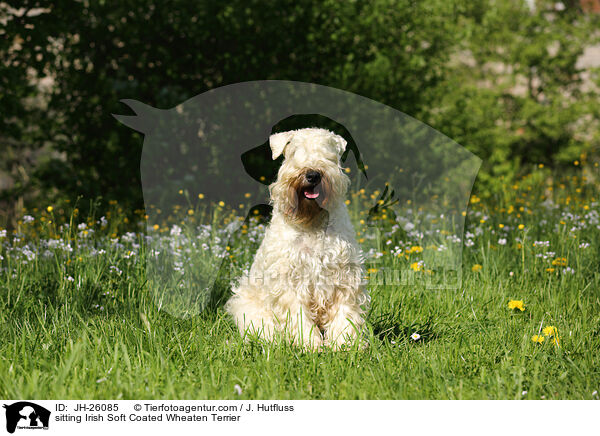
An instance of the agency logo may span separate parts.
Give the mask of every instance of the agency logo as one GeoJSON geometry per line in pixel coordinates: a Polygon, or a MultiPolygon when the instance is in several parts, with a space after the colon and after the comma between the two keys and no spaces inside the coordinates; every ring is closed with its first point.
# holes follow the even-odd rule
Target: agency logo
{"type": "MultiPolygon", "coordinates": [[[[419,281],[427,290],[460,289],[462,277],[462,253],[465,220],[472,186],[482,161],[459,144],[427,125],[386,105],[349,92],[310,83],[269,80],[238,83],[210,90],[169,109],[158,109],[130,99],[122,100],[135,114],[114,116],[119,121],[144,135],[140,173],[148,227],[146,271],[150,293],[162,310],[181,318],[197,315],[207,308],[216,308],[229,299],[229,283],[244,275],[236,259],[253,257],[264,235],[264,223],[270,219],[272,202],[269,187],[277,178],[286,153],[274,153],[269,143],[272,135],[309,128],[326,129],[344,140],[345,150],[338,158],[353,197],[347,200],[356,218],[362,214],[359,243],[367,259],[369,286],[402,286],[419,281]],[[172,211],[176,225],[164,233],[165,211],[172,211]],[[383,261],[382,234],[386,242],[386,255],[399,259],[392,267],[383,261]]],[[[309,155],[300,153],[298,158],[306,165],[309,155]]]]}
{"type": "Polygon", "coordinates": [[[9,433],[14,433],[16,429],[41,429],[48,430],[49,422],[51,412],[43,407],[31,402],[22,401],[7,405],[2,405],[6,410],[6,428],[9,433]]]}

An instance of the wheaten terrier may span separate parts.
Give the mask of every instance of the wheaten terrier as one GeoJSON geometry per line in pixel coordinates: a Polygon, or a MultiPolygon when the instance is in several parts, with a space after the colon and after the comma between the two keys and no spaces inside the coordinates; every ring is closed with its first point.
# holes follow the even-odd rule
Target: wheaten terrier
{"type": "Polygon", "coordinates": [[[363,280],[363,255],[355,239],[354,232],[345,203],[345,198],[350,180],[344,173],[339,160],[346,147],[346,141],[341,137],[325,129],[308,128],[271,135],[270,142],[273,160],[283,154],[285,158],[279,170],[277,180],[269,186],[273,208],[273,216],[248,274],[243,276],[233,290],[233,295],[225,308],[233,316],[242,335],[253,334],[270,341],[280,339],[312,348],[318,348],[324,345],[337,349],[356,340],[361,332],[369,299],[363,280]]]}

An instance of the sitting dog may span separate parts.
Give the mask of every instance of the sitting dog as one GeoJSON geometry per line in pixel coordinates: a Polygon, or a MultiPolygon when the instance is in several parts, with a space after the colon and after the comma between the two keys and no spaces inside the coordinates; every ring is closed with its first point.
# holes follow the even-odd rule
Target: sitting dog
{"type": "Polygon", "coordinates": [[[363,280],[363,255],[357,243],[345,203],[345,198],[350,181],[340,165],[340,158],[346,148],[346,140],[325,129],[307,128],[270,135],[270,144],[273,160],[283,154],[285,159],[278,172],[277,180],[269,186],[273,213],[272,218],[250,270],[233,289],[233,295],[225,307],[233,317],[242,335],[249,333],[270,341],[278,338],[311,348],[319,348],[324,345],[337,349],[352,343],[360,336],[369,299],[363,280]]]}

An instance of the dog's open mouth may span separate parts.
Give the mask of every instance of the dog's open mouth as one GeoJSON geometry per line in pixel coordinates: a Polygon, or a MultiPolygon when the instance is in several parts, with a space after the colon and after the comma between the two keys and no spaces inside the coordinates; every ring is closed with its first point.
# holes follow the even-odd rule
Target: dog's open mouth
{"type": "Polygon", "coordinates": [[[312,199],[316,199],[319,197],[320,193],[318,186],[313,186],[315,187],[307,187],[302,189],[302,194],[303,194],[305,198],[312,199]]]}

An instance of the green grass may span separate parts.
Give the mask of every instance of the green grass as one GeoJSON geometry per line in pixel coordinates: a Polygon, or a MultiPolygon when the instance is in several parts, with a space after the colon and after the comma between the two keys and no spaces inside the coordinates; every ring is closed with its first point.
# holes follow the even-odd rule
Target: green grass
{"type": "MultiPolygon", "coordinates": [[[[65,241],[68,236],[40,220],[45,213],[36,215],[36,222],[22,225],[22,240],[14,242],[10,234],[4,239],[0,299],[0,397],[50,399],[96,398],[237,399],[597,399],[600,385],[600,276],[598,269],[600,231],[594,221],[600,207],[585,191],[566,206],[566,193],[555,198],[559,208],[548,213],[531,195],[515,191],[511,199],[472,204],[467,231],[483,233],[472,238],[474,245],[463,250],[463,282],[458,290],[427,290],[420,284],[374,287],[366,336],[369,346],[363,350],[305,352],[289,345],[242,341],[229,317],[220,309],[182,320],[159,310],[147,290],[142,246],[133,257],[126,257],[129,241],[119,247],[99,230],[90,236],[75,236],[72,244],[87,238],[84,246],[71,253],[53,247],[47,257],[41,253],[24,265],[23,245],[29,241],[40,247],[53,231],[65,241]],[[551,324],[558,330],[559,347],[548,338],[541,344],[533,343],[532,336],[551,324]],[[564,257],[574,272],[562,272],[563,266],[552,266],[551,260],[564,257]],[[524,300],[525,311],[508,309],[508,300],[524,300]],[[104,247],[107,253],[90,255],[90,246],[104,247]],[[548,241],[549,247],[532,246],[534,241],[548,241]],[[545,259],[536,255],[550,251],[556,254],[545,259]],[[409,337],[415,331],[422,336],[417,342],[409,337]],[[576,222],[585,222],[576,230],[570,231],[576,222]],[[242,388],[241,396],[234,392],[235,384],[242,388]],[[481,271],[471,271],[474,264],[481,265],[481,271]],[[26,226],[37,226],[37,230],[28,232],[26,226]],[[566,212],[580,215],[571,220],[566,212]],[[497,242],[506,236],[506,246],[497,242]],[[117,265],[121,274],[109,268],[117,265]]],[[[382,266],[397,262],[386,252],[382,266]]]]}

